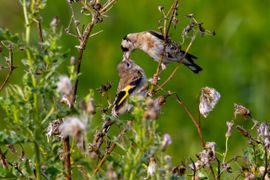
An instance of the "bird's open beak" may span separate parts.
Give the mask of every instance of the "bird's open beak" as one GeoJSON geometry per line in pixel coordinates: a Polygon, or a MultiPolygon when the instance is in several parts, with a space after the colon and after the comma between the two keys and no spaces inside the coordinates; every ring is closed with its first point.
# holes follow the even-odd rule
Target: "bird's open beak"
{"type": "Polygon", "coordinates": [[[123,55],[123,60],[121,61],[129,60],[129,55],[130,55],[128,52],[124,52],[123,55]]]}

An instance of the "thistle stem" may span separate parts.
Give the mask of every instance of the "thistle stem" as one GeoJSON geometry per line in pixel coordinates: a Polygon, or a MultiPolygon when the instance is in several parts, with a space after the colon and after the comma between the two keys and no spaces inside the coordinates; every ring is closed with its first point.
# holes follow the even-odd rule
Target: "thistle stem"
{"type": "Polygon", "coordinates": [[[225,162],[228,150],[228,142],[229,138],[227,137],[226,136],[225,147],[225,151],[223,155],[223,158],[222,163],[224,163],[225,162]]]}

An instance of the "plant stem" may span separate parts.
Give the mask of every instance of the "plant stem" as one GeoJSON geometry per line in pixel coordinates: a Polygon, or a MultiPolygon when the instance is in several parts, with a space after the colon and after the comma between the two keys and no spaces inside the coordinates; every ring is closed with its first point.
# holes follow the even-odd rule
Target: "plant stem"
{"type": "MultiPolygon", "coordinates": [[[[40,156],[39,143],[36,141],[40,139],[40,132],[41,128],[40,127],[39,117],[38,102],[38,98],[36,90],[34,93],[33,91],[33,117],[35,126],[34,133],[35,139],[33,143],[34,143],[34,149],[36,156],[35,169],[36,167],[36,179],[39,180],[41,179],[41,173],[40,156]]],[[[27,6],[27,4],[26,0],[24,0],[22,1],[23,11],[24,15],[26,32],[25,33],[25,40],[26,46],[30,46],[29,45],[30,41],[30,31],[31,29],[29,21],[27,6]]],[[[30,50],[26,47],[26,52],[28,63],[30,70],[33,88],[35,89],[37,88],[37,84],[35,76],[33,70],[33,60],[31,56],[30,50]]],[[[32,4],[31,5],[35,2],[31,1],[32,4]]]]}
{"type": "Polygon", "coordinates": [[[78,77],[80,73],[80,69],[83,55],[84,53],[85,47],[87,43],[89,37],[95,25],[95,22],[93,18],[92,20],[87,26],[84,33],[83,34],[83,38],[80,42],[80,46],[77,59],[77,63],[76,74],[77,76],[75,82],[73,93],[73,98],[71,104],[71,106],[73,106],[76,100],[77,91],[78,87],[79,79],[78,77]]]}
{"type": "Polygon", "coordinates": [[[228,150],[228,143],[229,137],[226,137],[225,146],[225,151],[223,157],[222,163],[224,163],[225,162],[228,150]]]}
{"type": "MultiPolygon", "coordinates": [[[[158,87],[157,91],[163,88],[174,76],[178,70],[181,64],[180,62],[175,68],[168,78],[158,87]]],[[[192,45],[195,39],[195,35],[194,35],[191,40],[188,46],[185,51],[185,54],[182,56],[185,57],[192,45]]]]}
{"type": "Polygon", "coordinates": [[[0,147],[0,157],[2,165],[4,169],[8,169],[8,162],[3,152],[2,151],[0,147]]]}
{"type": "Polygon", "coordinates": [[[42,30],[42,28],[39,17],[37,20],[36,18],[36,23],[38,32],[39,42],[40,48],[42,49],[43,44],[44,40],[42,30]]]}
{"type": "Polygon", "coordinates": [[[26,28],[25,36],[25,41],[27,46],[29,44],[30,34],[30,25],[28,15],[26,0],[23,0],[22,3],[24,16],[25,22],[25,27],[26,25],[25,30],[26,28]]]}
{"type": "Polygon", "coordinates": [[[5,79],[1,85],[0,87],[0,91],[2,91],[2,90],[7,83],[10,78],[12,73],[14,69],[13,62],[13,50],[11,46],[11,45],[8,47],[9,51],[9,62],[8,67],[9,65],[9,71],[5,79]]]}
{"type": "Polygon", "coordinates": [[[216,178],[212,165],[210,165],[210,169],[212,176],[213,174],[213,179],[216,180],[216,178]]]}
{"type": "Polygon", "coordinates": [[[39,146],[37,141],[34,142],[34,143],[36,158],[35,166],[36,168],[36,179],[39,180],[41,179],[41,175],[40,162],[40,153],[39,146]]]}
{"type": "Polygon", "coordinates": [[[173,5],[171,7],[167,14],[163,13],[164,18],[162,34],[164,38],[163,46],[163,50],[160,58],[158,64],[156,71],[152,79],[153,79],[152,84],[149,91],[149,94],[152,94],[154,90],[154,87],[157,85],[158,79],[162,71],[161,72],[161,68],[163,64],[165,53],[166,46],[168,42],[168,35],[171,25],[174,13],[176,12],[178,3],[179,0],[175,0],[173,5]],[[169,23],[167,17],[170,16],[169,21],[169,23]]]}
{"type": "Polygon", "coordinates": [[[104,14],[109,10],[111,10],[109,9],[113,7],[112,6],[118,1],[116,0],[112,0],[110,1],[106,1],[109,3],[105,3],[107,4],[100,10],[100,14],[104,14]]]}
{"type": "MultiPolygon", "coordinates": [[[[75,84],[74,84],[72,97],[71,104],[71,108],[73,108],[76,101],[77,92],[78,88],[79,81],[79,77],[81,65],[82,60],[85,48],[91,34],[97,22],[96,16],[93,15],[92,18],[91,22],[88,23],[85,30],[83,31],[82,36],[78,28],[78,26],[76,26],[76,30],[79,37],[77,37],[79,40],[80,41],[80,45],[78,47],[79,50],[78,55],[76,61],[76,75],[75,84]]],[[[68,176],[65,178],[69,180],[71,179],[71,174],[70,155],[70,151],[69,138],[65,138],[63,144],[64,144],[65,162],[65,168],[67,172],[68,176]]],[[[113,5],[116,1],[117,0],[113,0],[111,1],[106,1],[108,2],[106,6],[101,9],[99,13],[101,14],[105,14],[113,5]]],[[[73,21],[75,21],[74,15],[72,7],[70,6],[73,16],[73,21]]],[[[112,147],[112,151],[114,148],[115,147],[112,147]]],[[[103,164],[102,162],[101,166],[103,164]]],[[[76,24],[75,22],[73,23],[76,24]]]]}
{"type": "Polygon", "coordinates": [[[194,117],[185,105],[180,99],[178,96],[179,95],[176,95],[176,99],[179,104],[181,105],[188,115],[192,121],[196,128],[198,132],[201,142],[201,144],[203,148],[205,147],[205,143],[203,138],[200,125],[199,125],[194,117]]]}
{"type": "MultiPolygon", "coordinates": [[[[116,146],[118,144],[114,142],[110,147],[106,153],[98,163],[98,164],[94,171],[94,174],[98,174],[97,173],[102,166],[105,162],[107,158],[112,152],[116,146]]],[[[131,121],[128,121],[125,126],[123,130],[122,128],[122,131],[118,134],[117,139],[118,140],[120,140],[131,125],[131,121]]]]}
{"type": "Polygon", "coordinates": [[[263,180],[267,179],[264,177],[266,177],[268,170],[267,172],[268,168],[268,155],[267,151],[269,150],[267,148],[264,144],[265,158],[265,168],[264,173],[262,177],[263,180]]]}
{"type": "Polygon", "coordinates": [[[70,155],[70,149],[69,136],[67,136],[67,137],[63,139],[63,145],[64,155],[64,159],[65,173],[67,174],[65,178],[67,180],[71,180],[71,170],[70,155]]]}
{"type": "Polygon", "coordinates": [[[180,64],[178,64],[168,78],[158,87],[157,91],[161,89],[173,78],[180,66],[180,64]]]}

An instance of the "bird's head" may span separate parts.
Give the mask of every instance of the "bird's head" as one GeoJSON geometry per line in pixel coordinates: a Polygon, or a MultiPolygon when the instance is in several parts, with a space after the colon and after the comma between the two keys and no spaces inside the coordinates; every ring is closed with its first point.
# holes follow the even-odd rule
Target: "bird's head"
{"type": "Polygon", "coordinates": [[[125,59],[123,60],[118,64],[117,69],[120,76],[120,77],[132,73],[136,71],[143,71],[143,69],[139,66],[136,64],[135,63],[133,60],[129,59],[125,59]]]}
{"type": "Polygon", "coordinates": [[[132,37],[132,34],[129,34],[125,36],[122,40],[121,44],[121,48],[123,52],[125,57],[128,59],[129,59],[130,54],[134,49],[135,51],[135,46],[134,41],[132,37]]]}
{"type": "Polygon", "coordinates": [[[117,68],[120,76],[121,75],[126,74],[128,72],[133,68],[134,64],[134,63],[133,61],[129,59],[126,59],[122,61],[118,64],[117,68]]]}

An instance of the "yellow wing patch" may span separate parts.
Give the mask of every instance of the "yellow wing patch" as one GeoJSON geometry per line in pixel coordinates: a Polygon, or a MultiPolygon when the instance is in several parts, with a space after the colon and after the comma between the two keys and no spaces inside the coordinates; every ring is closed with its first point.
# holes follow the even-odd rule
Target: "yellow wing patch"
{"type": "Polygon", "coordinates": [[[119,106],[129,95],[130,88],[131,89],[135,87],[134,85],[129,85],[127,86],[123,89],[121,91],[125,92],[125,94],[121,99],[118,104],[119,106]]]}

